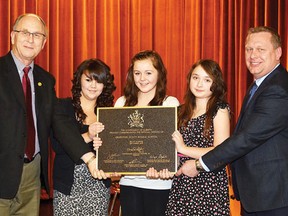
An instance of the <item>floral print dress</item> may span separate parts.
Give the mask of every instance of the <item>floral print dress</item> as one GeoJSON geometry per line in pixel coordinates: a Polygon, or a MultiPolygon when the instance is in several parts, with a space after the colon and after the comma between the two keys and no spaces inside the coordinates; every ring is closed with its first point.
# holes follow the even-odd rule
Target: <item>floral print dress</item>
{"type": "MultiPolygon", "coordinates": [[[[181,215],[198,216],[210,216],[214,215],[229,216],[230,214],[229,197],[227,173],[225,167],[221,170],[216,172],[201,172],[196,177],[192,178],[185,175],[174,176],[172,187],[170,193],[166,211],[166,215],[171,216],[181,215]]],[[[210,136],[206,137],[203,135],[205,118],[206,118],[206,113],[196,118],[193,118],[188,122],[187,127],[180,127],[180,133],[182,134],[184,141],[187,146],[205,148],[213,146],[214,134],[213,124],[210,129],[210,136]]],[[[228,104],[218,103],[215,113],[213,119],[219,109],[229,108],[228,104]]],[[[180,168],[186,160],[192,159],[189,157],[180,157],[180,168]]]]}

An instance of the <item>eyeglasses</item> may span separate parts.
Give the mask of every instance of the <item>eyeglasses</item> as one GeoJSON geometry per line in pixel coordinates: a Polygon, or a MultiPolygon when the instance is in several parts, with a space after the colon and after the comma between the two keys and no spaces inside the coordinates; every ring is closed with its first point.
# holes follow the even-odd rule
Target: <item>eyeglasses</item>
{"type": "Polygon", "coordinates": [[[39,40],[46,37],[46,35],[42,33],[36,32],[33,33],[26,30],[21,31],[19,30],[12,30],[15,32],[20,33],[23,37],[28,38],[32,35],[33,38],[39,40]]]}

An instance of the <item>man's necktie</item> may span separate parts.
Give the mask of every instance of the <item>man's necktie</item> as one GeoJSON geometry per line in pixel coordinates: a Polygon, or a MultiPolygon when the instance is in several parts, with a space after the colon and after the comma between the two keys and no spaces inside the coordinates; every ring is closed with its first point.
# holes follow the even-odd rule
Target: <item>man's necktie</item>
{"type": "Polygon", "coordinates": [[[22,78],[23,91],[24,91],[26,101],[27,123],[28,134],[27,135],[27,143],[25,153],[28,158],[28,159],[32,160],[35,150],[35,130],[33,118],[32,105],[32,98],[31,89],[30,80],[28,76],[29,70],[30,72],[30,67],[26,67],[22,70],[24,71],[24,75],[22,78]]]}
{"type": "Polygon", "coordinates": [[[257,82],[254,82],[252,88],[250,90],[249,94],[249,98],[247,104],[248,105],[251,99],[256,91],[258,87],[256,83],[257,82]]]}

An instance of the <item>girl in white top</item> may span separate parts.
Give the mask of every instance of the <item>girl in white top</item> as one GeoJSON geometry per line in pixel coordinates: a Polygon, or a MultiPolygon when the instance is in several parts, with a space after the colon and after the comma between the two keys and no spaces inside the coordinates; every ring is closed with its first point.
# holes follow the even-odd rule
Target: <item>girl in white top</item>
{"type": "MultiPolygon", "coordinates": [[[[124,96],[122,96],[115,102],[115,107],[130,106],[179,106],[179,101],[174,97],[166,95],[166,86],[167,80],[166,75],[167,71],[160,56],[157,52],[151,50],[147,50],[138,53],[132,58],[127,77],[126,84],[124,88],[124,96]]],[[[121,195],[120,199],[123,215],[128,216],[160,216],[165,214],[165,211],[168,200],[169,192],[172,184],[172,180],[148,179],[144,176],[125,176],[120,179],[120,187],[121,195]]]]}

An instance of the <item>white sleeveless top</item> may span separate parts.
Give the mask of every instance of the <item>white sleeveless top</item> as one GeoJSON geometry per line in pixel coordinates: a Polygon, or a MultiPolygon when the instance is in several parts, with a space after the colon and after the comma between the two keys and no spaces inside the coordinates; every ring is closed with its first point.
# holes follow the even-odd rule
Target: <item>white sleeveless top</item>
{"type": "MultiPolygon", "coordinates": [[[[147,179],[146,176],[125,176],[120,179],[120,185],[137,187],[139,188],[161,190],[170,189],[172,185],[172,181],[171,179],[167,180],[155,179],[147,179]]],[[[176,97],[168,96],[163,102],[162,106],[179,106],[179,102],[176,97]]],[[[118,98],[114,106],[115,107],[123,107],[126,101],[125,96],[120,96],[122,97],[118,98]]]]}

